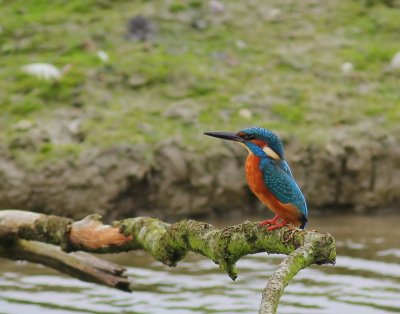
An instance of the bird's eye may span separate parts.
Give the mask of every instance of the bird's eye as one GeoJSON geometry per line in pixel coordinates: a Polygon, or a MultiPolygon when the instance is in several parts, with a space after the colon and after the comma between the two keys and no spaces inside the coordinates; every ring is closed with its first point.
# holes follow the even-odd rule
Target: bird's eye
{"type": "Polygon", "coordinates": [[[247,141],[255,139],[255,135],[253,134],[245,134],[241,137],[243,137],[243,139],[247,141]]]}

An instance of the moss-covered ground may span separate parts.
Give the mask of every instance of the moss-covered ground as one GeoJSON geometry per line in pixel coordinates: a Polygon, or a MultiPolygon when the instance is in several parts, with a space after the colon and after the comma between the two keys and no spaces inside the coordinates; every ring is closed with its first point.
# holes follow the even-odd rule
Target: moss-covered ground
{"type": "Polygon", "coordinates": [[[251,125],[259,125],[292,135],[301,140],[322,140],[338,127],[364,125],[367,121],[372,129],[393,130],[400,120],[400,71],[390,68],[390,61],[400,48],[400,8],[392,1],[303,1],[259,0],[218,2],[193,0],[149,1],[74,0],[66,1],[17,1],[0,0],[0,140],[16,156],[32,155],[36,161],[78,152],[90,146],[109,146],[121,143],[156,143],[172,137],[195,149],[204,149],[215,142],[203,137],[202,132],[209,130],[234,130],[251,125]],[[59,142],[44,138],[30,148],[23,140],[32,129],[61,120],[69,111],[79,122],[79,139],[59,142]],[[34,62],[48,62],[66,71],[59,81],[44,81],[23,72],[20,67],[34,62]],[[127,39],[127,21],[138,14],[152,22],[150,38],[145,41],[127,39]],[[103,62],[97,55],[103,50],[110,58],[103,62]]]}

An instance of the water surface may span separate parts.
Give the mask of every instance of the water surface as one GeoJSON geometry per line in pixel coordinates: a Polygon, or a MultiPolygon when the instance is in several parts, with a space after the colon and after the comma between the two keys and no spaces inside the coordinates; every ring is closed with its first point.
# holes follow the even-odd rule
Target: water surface
{"type": "MultiPolygon", "coordinates": [[[[269,276],[283,257],[275,255],[259,254],[242,258],[237,264],[239,273],[238,279],[234,282],[211,261],[195,254],[190,254],[175,268],[170,268],[155,261],[146,253],[138,251],[111,257],[111,260],[127,265],[127,272],[132,282],[133,292],[127,293],[70,278],[44,267],[24,262],[16,262],[0,259],[0,313],[171,313],[257,313],[262,291],[269,276]]],[[[317,314],[358,313],[372,314],[385,313],[400,313],[400,229],[398,216],[370,217],[336,216],[317,218],[313,217],[309,228],[333,234],[337,242],[338,253],[337,264],[333,266],[315,266],[301,271],[285,290],[278,312],[290,314],[313,313],[317,314]]]]}

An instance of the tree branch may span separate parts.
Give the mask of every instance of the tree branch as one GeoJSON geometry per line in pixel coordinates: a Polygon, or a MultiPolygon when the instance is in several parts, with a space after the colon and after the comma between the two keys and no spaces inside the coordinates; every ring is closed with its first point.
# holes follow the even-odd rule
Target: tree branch
{"type": "Polygon", "coordinates": [[[40,242],[18,239],[3,247],[0,245],[0,256],[15,260],[24,260],[35,263],[39,263],[46,266],[57,270],[75,278],[85,281],[96,283],[126,291],[130,291],[128,278],[123,274],[125,269],[117,264],[111,263],[86,253],[82,252],[65,253],[56,246],[40,242]]]}
{"type": "Polygon", "coordinates": [[[303,245],[299,247],[280,263],[277,269],[271,276],[262,294],[262,298],[259,313],[264,314],[276,313],[279,302],[284,290],[292,278],[301,270],[313,264],[323,264],[327,263],[324,259],[324,255],[327,251],[331,256],[328,257],[329,263],[334,264],[336,255],[335,242],[333,237],[328,238],[321,242],[321,239],[318,233],[310,232],[305,235],[305,240],[303,245]]]}
{"type": "Polygon", "coordinates": [[[39,241],[61,246],[66,251],[73,251],[80,250],[90,252],[104,253],[119,252],[137,249],[143,249],[150,253],[154,258],[170,266],[175,266],[190,251],[200,254],[209,258],[221,267],[234,281],[237,276],[236,263],[242,256],[261,252],[285,254],[290,256],[282,262],[277,270],[272,276],[264,291],[260,309],[260,313],[275,313],[281,296],[290,279],[302,269],[312,264],[334,263],[336,255],[334,238],[328,234],[322,234],[312,231],[293,230],[286,227],[268,232],[257,223],[246,221],[238,225],[218,229],[209,224],[190,220],[184,220],[171,225],[156,219],[145,217],[131,218],[116,222],[112,226],[102,225],[99,215],[91,215],[80,221],[76,222],[66,218],[12,210],[0,211],[0,235],[6,231],[21,239],[39,241]]]}

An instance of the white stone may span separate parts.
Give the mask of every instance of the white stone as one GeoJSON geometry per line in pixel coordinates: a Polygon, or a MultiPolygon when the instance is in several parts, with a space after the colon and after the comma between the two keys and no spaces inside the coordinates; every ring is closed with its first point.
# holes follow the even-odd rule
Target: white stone
{"type": "Polygon", "coordinates": [[[60,70],[58,68],[51,64],[47,63],[31,63],[33,64],[29,64],[22,67],[22,71],[28,74],[44,80],[56,80],[61,78],[62,74],[60,70]]]}
{"type": "Polygon", "coordinates": [[[244,108],[239,110],[239,116],[241,116],[243,118],[247,119],[251,119],[253,115],[251,111],[248,109],[244,108]]]}
{"type": "Polygon", "coordinates": [[[236,47],[239,49],[243,49],[247,47],[245,46],[247,46],[245,42],[241,40],[237,40],[236,43],[236,47]]]}
{"type": "Polygon", "coordinates": [[[210,0],[209,3],[210,11],[215,14],[220,14],[224,12],[225,8],[224,4],[221,2],[217,0],[210,0]]]}
{"type": "Polygon", "coordinates": [[[105,51],[101,50],[97,52],[97,55],[101,61],[106,62],[110,61],[109,60],[109,56],[108,55],[105,51]]]}
{"type": "Polygon", "coordinates": [[[341,69],[344,74],[349,74],[353,72],[354,71],[354,67],[352,63],[348,62],[346,62],[341,65],[341,69]]]}
{"type": "Polygon", "coordinates": [[[270,20],[277,20],[281,17],[282,13],[282,11],[280,9],[274,8],[272,9],[268,12],[268,16],[270,20]]]}
{"type": "Polygon", "coordinates": [[[398,51],[394,56],[391,61],[391,67],[395,69],[400,69],[400,51],[398,51]]]}
{"type": "Polygon", "coordinates": [[[29,129],[33,126],[33,123],[31,121],[27,120],[20,120],[14,125],[14,129],[20,131],[25,131],[29,129]]]}

